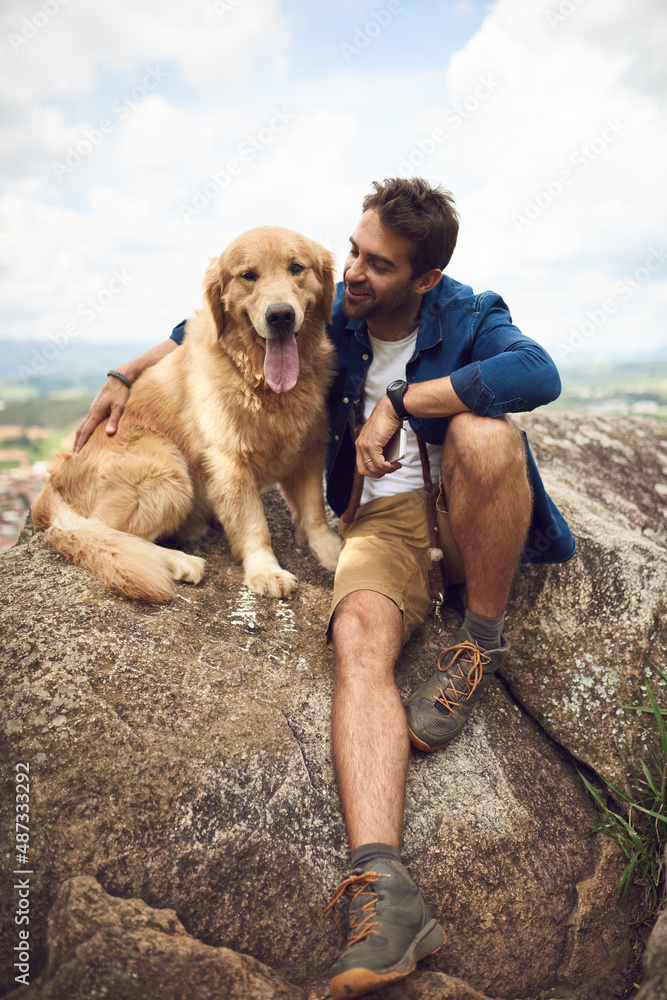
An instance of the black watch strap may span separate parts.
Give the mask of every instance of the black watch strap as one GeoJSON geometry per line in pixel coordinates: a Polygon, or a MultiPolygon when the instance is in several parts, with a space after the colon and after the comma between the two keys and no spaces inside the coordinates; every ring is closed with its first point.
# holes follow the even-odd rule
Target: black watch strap
{"type": "Polygon", "coordinates": [[[403,380],[395,380],[387,386],[386,393],[398,418],[404,420],[411,417],[403,402],[403,398],[408,388],[408,383],[403,380]]]}

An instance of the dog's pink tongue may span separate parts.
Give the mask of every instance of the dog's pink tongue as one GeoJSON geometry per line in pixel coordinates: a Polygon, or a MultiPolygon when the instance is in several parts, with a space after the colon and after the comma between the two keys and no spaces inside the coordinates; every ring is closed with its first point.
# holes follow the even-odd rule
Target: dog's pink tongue
{"type": "Polygon", "coordinates": [[[299,373],[299,361],[298,350],[294,334],[283,337],[277,337],[265,341],[266,347],[266,354],[264,368],[264,376],[271,389],[278,394],[290,391],[296,384],[299,373]]]}

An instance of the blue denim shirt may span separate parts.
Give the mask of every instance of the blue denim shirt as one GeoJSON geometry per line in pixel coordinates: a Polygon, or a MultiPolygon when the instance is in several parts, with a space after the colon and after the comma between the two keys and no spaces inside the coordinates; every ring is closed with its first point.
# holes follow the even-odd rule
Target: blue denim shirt
{"type": "MultiPolygon", "coordinates": [[[[513,326],[508,307],[494,291],[475,295],[471,288],[444,275],[438,285],[424,297],[414,354],[406,366],[406,380],[410,383],[450,376],[453,388],[461,400],[478,415],[492,417],[507,413],[531,410],[558,397],[561,385],[557,369],[544,349],[513,326]]],[[[327,498],[334,511],[340,516],[348,506],[356,458],[349,416],[371,362],[372,352],[365,320],[346,319],[342,311],[343,284],[339,284],[329,333],[337,349],[339,367],[329,395],[329,406],[332,434],[326,462],[327,498]]],[[[562,515],[547,495],[524,433],[528,467],[534,498],[532,522],[522,557],[523,562],[560,562],[571,558],[577,545],[562,515]]],[[[409,422],[415,434],[431,444],[443,444],[450,418],[411,418],[409,422]]]]}
{"type": "MultiPolygon", "coordinates": [[[[502,299],[492,291],[475,295],[471,288],[444,275],[438,285],[424,296],[415,351],[406,368],[406,381],[419,382],[450,375],[454,391],[469,408],[480,415],[492,417],[510,412],[529,411],[558,397],[561,381],[553,361],[541,346],[521,333],[512,323],[509,311],[502,299]]],[[[355,448],[349,421],[350,413],[371,363],[372,353],[365,320],[346,319],[341,309],[343,286],[340,282],[328,332],[337,350],[338,368],[329,396],[331,438],[326,460],[327,500],[339,517],[347,507],[351,493],[355,462],[355,448]]],[[[562,515],[547,495],[524,433],[528,467],[534,498],[532,521],[522,558],[523,562],[560,562],[571,558],[577,545],[562,515]]],[[[443,444],[450,418],[409,419],[415,433],[430,444],[443,444]]],[[[181,344],[185,328],[185,320],[173,329],[172,338],[181,344]]]]}

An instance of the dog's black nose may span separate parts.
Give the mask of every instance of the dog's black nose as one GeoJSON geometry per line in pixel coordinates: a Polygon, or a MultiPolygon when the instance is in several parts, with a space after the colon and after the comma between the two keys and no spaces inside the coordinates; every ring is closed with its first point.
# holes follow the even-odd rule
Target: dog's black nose
{"type": "Polygon", "coordinates": [[[267,309],[265,314],[267,322],[271,327],[278,329],[286,329],[294,323],[295,317],[295,312],[293,307],[288,303],[283,302],[270,305],[267,309]]]}

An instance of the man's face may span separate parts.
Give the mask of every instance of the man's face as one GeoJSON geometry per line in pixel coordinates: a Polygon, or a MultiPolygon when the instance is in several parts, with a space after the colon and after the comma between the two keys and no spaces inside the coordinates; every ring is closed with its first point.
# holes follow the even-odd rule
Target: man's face
{"type": "Polygon", "coordinates": [[[417,280],[412,277],[412,268],[409,258],[411,247],[410,241],[387,230],[382,224],[376,210],[368,210],[363,215],[350,239],[351,246],[344,267],[345,292],[342,305],[344,314],[349,318],[360,319],[374,319],[387,316],[409,305],[412,301],[417,280]]]}

